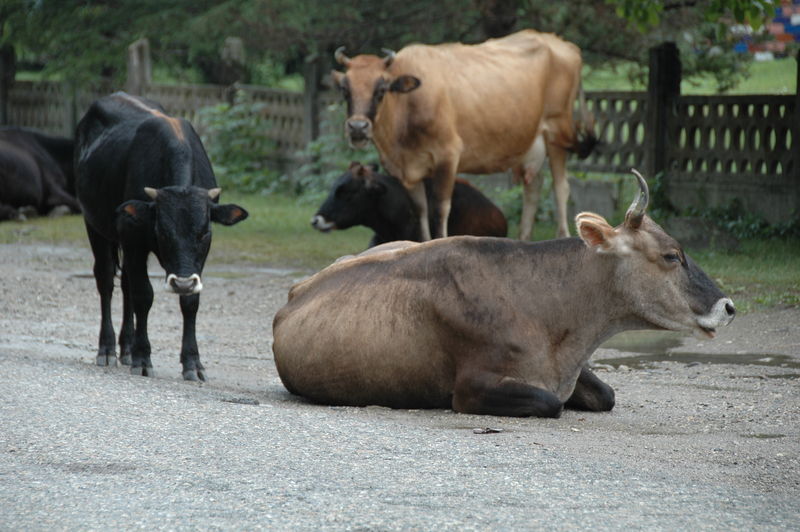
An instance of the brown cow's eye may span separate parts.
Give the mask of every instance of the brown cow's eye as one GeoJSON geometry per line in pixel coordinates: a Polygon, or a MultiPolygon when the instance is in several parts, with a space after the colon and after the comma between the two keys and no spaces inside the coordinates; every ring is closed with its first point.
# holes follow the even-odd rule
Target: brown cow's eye
{"type": "Polygon", "coordinates": [[[681,262],[681,259],[679,255],[675,253],[669,253],[663,255],[664,260],[668,262],[681,262]]]}

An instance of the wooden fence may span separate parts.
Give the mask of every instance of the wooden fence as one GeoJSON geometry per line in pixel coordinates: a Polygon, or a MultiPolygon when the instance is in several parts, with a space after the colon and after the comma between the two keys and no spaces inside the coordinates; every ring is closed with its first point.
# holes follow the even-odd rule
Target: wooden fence
{"type": "MultiPolygon", "coordinates": [[[[680,65],[675,48],[664,47],[651,51],[650,87],[647,92],[589,91],[586,95],[588,104],[596,118],[601,145],[587,160],[572,159],[567,163],[572,171],[612,173],[628,173],[631,167],[643,169],[649,177],[659,176],[663,181],[668,199],[676,206],[728,206],[735,198],[747,209],[774,223],[792,219],[800,213],[800,108],[797,95],[785,96],[682,96],[676,88],[680,86],[680,65]]],[[[187,118],[202,132],[203,125],[197,114],[201,108],[231,100],[234,94],[244,93],[250,101],[263,103],[268,125],[264,133],[276,143],[281,157],[290,158],[305,145],[309,131],[308,120],[319,120],[318,113],[309,114],[307,94],[253,86],[172,85],[149,84],[143,94],[161,103],[170,113],[187,118]]],[[[77,90],[61,83],[47,82],[16,82],[9,95],[9,123],[68,136],[92,100],[117,88],[108,86],[77,90]]],[[[323,109],[341,99],[335,92],[320,92],[312,109],[323,109]]]]}

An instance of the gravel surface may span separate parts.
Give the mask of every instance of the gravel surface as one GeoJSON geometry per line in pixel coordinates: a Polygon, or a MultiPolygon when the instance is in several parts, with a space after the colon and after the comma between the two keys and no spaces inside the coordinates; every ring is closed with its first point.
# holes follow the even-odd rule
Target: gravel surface
{"type": "MultiPolygon", "coordinates": [[[[156,378],[131,377],[126,368],[98,368],[94,363],[100,310],[87,249],[80,247],[0,245],[0,530],[103,530],[124,529],[209,530],[439,530],[503,529],[796,530],[800,521],[800,309],[782,309],[740,316],[712,342],[657,332],[630,334],[615,339],[594,356],[598,375],[617,390],[617,407],[606,415],[568,411],[558,420],[499,418],[430,411],[318,406],[291,395],[281,386],[271,356],[271,321],[292,283],[308,273],[208,264],[198,322],[198,341],[209,380],[205,385],[181,381],[179,355],[181,320],[176,297],[158,290],[149,322],[156,378]]],[[[155,262],[150,263],[156,286],[164,280],[155,262]]],[[[114,326],[119,327],[120,298],[116,297],[114,326]]]]}

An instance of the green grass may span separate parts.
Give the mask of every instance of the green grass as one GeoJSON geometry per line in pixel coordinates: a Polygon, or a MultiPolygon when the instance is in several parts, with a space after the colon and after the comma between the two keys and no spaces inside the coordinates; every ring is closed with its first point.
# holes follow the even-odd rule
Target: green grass
{"type": "MultiPolygon", "coordinates": [[[[322,234],[312,229],[309,222],[318,205],[283,196],[242,195],[233,193],[223,193],[223,201],[237,203],[250,211],[249,219],[233,227],[215,226],[209,262],[220,264],[245,264],[313,271],[324,267],[340,256],[365,250],[372,232],[362,227],[322,234]]],[[[734,299],[740,311],[747,312],[767,307],[800,306],[800,240],[796,239],[744,240],[737,252],[689,250],[694,259],[734,299]]],[[[0,244],[17,243],[30,244],[37,243],[53,245],[65,244],[82,246],[90,253],[82,219],[79,215],[54,219],[40,218],[24,222],[0,222],[0,244]]],[[[552,223],[536,223],[535,240],[552,239],[556,229],[552,223]]],[[[518,220],[511,219],[509,233],[516,236],[518,220]]]]}
{"type": "MultiPolygon", "coordinates": [[[[797,61],[791,57],[772,61],[760,62],[754,62],[750,64],[750,76],[727,94],[794,94],[796,90],[797,76],[797,61]]],[[[614,67],[605,66],[601,69],[593,69],[587,66],[583,70],[583,84],[584,90],[617,90],[621,91],[638,90],[646,90],[645,84],[632,84],[628,76],[631,65],[624,64],[614,67]]],[[[687,81],[683,80],[681,86],[681,94],[716,94],[716,84],[712,78],[708,77],[703,79],[687,81]]]]}

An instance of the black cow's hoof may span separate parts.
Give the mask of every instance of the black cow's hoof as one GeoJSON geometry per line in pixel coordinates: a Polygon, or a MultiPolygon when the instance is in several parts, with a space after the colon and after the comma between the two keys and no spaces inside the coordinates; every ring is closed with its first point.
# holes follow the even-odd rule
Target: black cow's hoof
{"type": "Polygon", "coordinates": [[[182,374],[184,380],[197,382],[198,380],[205,382],[206,378],[202,369],[195,370],[184,370],[182,374]]]}
{"type": "Polygon", "coordinates": [[[140,366],[132,367],[131,366],[130,373],[133,375],[149,377],[155,377],[154,372],[152,367],[140,366]]]}
{"type": "Polygon", "coordinates": [[[96,357],[96,366],[112,366],[117,367],[117,361],[115,353],[108,353],[106,354],[98,354],[96,357]]]}
{"type": "Polygon", "coordinates": [[[132,363],[132,357],[130,351],[126,349],[123,349],[120,356],[120,363],[123,365],[130,366],[132,363]]]}

